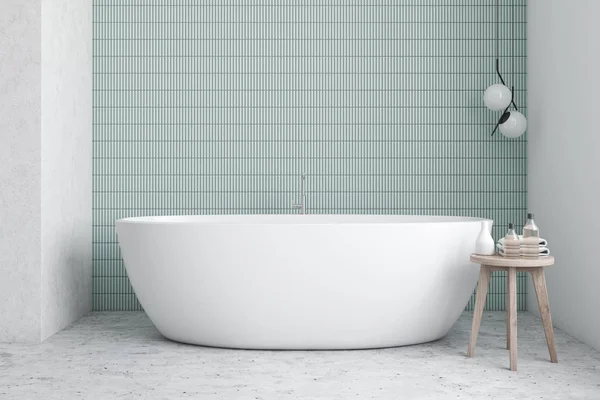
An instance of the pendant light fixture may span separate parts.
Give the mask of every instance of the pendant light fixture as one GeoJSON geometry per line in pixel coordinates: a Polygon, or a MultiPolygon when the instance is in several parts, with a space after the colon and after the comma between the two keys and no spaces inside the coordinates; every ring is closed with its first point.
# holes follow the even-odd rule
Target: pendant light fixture
{"type": "Polygon", "coordinates": [[[504,80],[499,70],[499,0],[496,0],[496,12],[495,16],[496,34],[496,40],[495,47],[496,53],[495,64],[496,72],[501,82],[502,83],[497,83],[490,86],[485,90],[483,98],[485,106],[492,111],[500,111],[506,109],[510,104],[512,97],[511,91],[506,85],[504,80]]]}
{"type": "Polygon", "coordinates": [[[514,101],[515,63],[515,9],[514,0],[512,0],[511,7],[512,14],[511,31],[511,56],[512,60],[511,75],[513,83],[511,90],[511,102],[516,110],[509,111],[510,103],[504,112],[499,122],[499,131],[505,136],[509,138],[516,138],[524,134],[527,128],[527,119],[518,109],[514,101]]]}

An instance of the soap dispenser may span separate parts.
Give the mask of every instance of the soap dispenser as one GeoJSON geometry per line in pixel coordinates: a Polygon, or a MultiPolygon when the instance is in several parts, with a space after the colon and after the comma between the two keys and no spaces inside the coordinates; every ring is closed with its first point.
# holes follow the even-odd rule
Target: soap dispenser
{"type": "Polygon", "coordinates": [[[503,251],[501,255],[508,258],[518,258],[521,256],[520,241],[514,229],[514,223],[509,223],[508,231],[505,236],[504,241],[503,251]]]}

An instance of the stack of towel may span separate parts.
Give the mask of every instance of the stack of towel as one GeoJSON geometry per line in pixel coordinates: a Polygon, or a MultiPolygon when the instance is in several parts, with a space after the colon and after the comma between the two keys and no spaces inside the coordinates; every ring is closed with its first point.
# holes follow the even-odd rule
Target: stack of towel
{"type": "Polygon", "coordinates": [[[518,235],[520,246],[514,246],[514,248],[510,246],[505,246],[504,239],[505,238],[501,238],[498,242],[496,246],[498,252],[501,256],[510,257],[532,257],[534,258],[544,256],[548,256],[550,252],[547,246],[548,244],[545,239],[539,238],[539,242],[537,246],[535,245],[524,244],[523,237],[522,235],[518,235]]]}

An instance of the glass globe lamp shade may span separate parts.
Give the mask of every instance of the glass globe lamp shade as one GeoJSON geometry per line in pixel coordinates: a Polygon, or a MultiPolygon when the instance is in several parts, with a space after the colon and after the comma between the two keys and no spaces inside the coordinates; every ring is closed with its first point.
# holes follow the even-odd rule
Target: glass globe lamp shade
{"type": "Polygon", "coordinates": [[[489,109],[493,111],[498,111],[503,110],[508,107],[511,101],[511,92],[509,88],[502,84],[493,84],[487,88],[484,94],[483,98],[485,106],[489,109]]]}
{"type": "Polygon", "coordinates": [[[510,111],[510,116],[504,123],[500,124],[499,129],[501,133],[505,136],[509,138],[516,138],[524,134],[527,128],[527,122],[526,118],[523,114],[518,111],[510,111]]]}

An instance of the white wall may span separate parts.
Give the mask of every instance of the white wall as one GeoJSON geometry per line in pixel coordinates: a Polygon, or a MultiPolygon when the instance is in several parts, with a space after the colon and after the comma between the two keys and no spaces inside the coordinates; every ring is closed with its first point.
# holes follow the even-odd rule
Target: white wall
{"type": "Polygon", "coordinates": [[[42,191],[41,208],[42,212],[41,329],[42,340],[68,325],[90,310],[92,306],[92,267],[91,263],[92,229],[92,134],[92,4],[91,0],[42,0],[42,191]]]}
{"type": "Polygon", "coordinates": [[[5,0],[0,2],[0,331],[0,342],[35,342],[45,339],[91,310],[92,291],[91,282],[92,130],[92,1],[46,0],[31,1],[5,0]]]}
{"type": "Polygon", "coordinates": [[[41,212],[41,174],[41,41],[41,1],[3,0],[0,4],[0,341],[22,340],[27,341],[39,340],[40,298],[41,228],[40,224],[41,212]]]}
{"type": "MultiPolygon", "coordinates": [[[[530,0],[528,6],[528,186],[529,211],[535,212],[542,236],[548,239],[551,251],[557,259],[556,266],[547,269],[547,280],[553,323],[575,337],[600,350],[600,264],[598,256],[600,244],[600,140],[600,25],[597,20],[600,15],[600,0],[530,0]]],[[[534,312],[537,308],[534,289],[530,285],[528,292],[528,308],[534,312]]]]}

